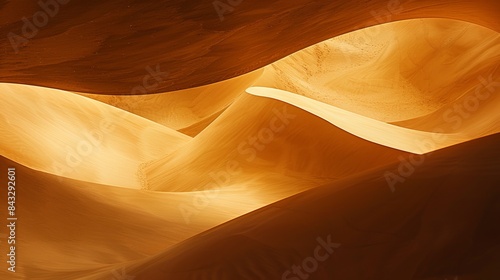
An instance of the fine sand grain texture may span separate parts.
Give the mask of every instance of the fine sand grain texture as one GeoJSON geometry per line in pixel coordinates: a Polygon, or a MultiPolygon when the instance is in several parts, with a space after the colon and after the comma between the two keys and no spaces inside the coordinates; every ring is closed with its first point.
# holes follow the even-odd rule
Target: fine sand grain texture
{"type": "Polygon", "coordinates": [[[499,2],[494,0],[461,0],[273,1],[53,0],[0,0],[0,103],[0,262],[0,280],[329,280],[500,280],[500,41],[499,2]],[[44,25],[42,13],[50,13],[44,25]]]}

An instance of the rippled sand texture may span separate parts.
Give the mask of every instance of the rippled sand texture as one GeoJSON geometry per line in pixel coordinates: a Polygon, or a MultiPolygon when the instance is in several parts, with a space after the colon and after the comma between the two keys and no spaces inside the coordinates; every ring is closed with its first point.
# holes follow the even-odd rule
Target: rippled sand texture
{"type": "MultiPolygon", "coordinates": [[[[15,56],[2,41],[0,56],[0,171],[15,166],[17,175],[17,273],[0,270],[0,279],[95,279],[134,280],[339,279],[498,279],[500,258],[500,149],[499,63],[500,59],[499,10],[495,1],[408,1],[384,23],[374,21],[370,11],[389,7],[385,1],[368,1],[361,6],[350,3],[279,1],[243,1],[221,25],[218,18],[203,20],[213,8],[211,3],[130,3],[130,9],[114,9],[120,1],[76,2],[67,5],[65,20],[57,18],[15,56]],[[168,77],[153,90],[137,96],[133,89],[156,63],[168,67],[168,77]],[[335,246],[321,249],[324,254],[320,261],[316,249],[327,240],[335,246]],[[97,7],[82,14],[80,5],[97,7]],[[123,20],[135,12],[143,16],[123,20]],[[129,26],[118,34],[122,21],[129,26]],[[85,16],[96,19],[82,23],[85,16]],[[162,24],[153,20],[161,16],[162,24]]],[[[0,1],[1,33],[10,29],[16,21],[20,2],[0,1]]],[[[7,243],[0,230],[0,255],[5,256],[7,243]]],[[[5,190],[0,191],[0,201],[7,201],[5,190]]],[[[0,183],[6,187],[6,176],[0,176],[0,183]]],[[[8,217],[2,204],[1,219],[8,217]]]]}

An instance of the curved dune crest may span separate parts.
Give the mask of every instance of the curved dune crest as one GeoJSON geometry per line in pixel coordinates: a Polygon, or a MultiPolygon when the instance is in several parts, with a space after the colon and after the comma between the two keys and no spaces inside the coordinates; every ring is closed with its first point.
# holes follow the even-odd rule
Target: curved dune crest
{"type": "MultiPolygon", "coordinates": [[[[0,41],[0,79],[23,84],[0,83],[0,173],[15,166],[16,178],[0,175],[0,186],[16,180],[18,227],[17,274],[0,271],[0,279],[136,280],[375,279],[443,280],[455,275],[468,280],[499,279],[500,254],[500,176],[500,105],[498,64],[500,47],[498,4],[495,0],[422,1],[370,0],[359,2],[288,0],[229,1],[241,3],[220,23],[211,1],[129,1],[126,9],[122,0],[75,0],[60,9],[61,14],[26,45],[4,60],[6,43],[0,41]],[[144,90],[131,90],[138,95],[123,96],[140,81],[144,82],[144,90]],[[434,16],[463,19],[404,19],[434,16]],[[297,274],[296,264],[309,276],[297,274]],[[24,85],[34,83],[52,88],[24,85]],[[318,245],[325,255],[318,257],[318,245]]],[[[10,9],[33,13],[37,3],[0,0],[0,34],[20,22],[10,9]]],[[[5,219],[11,210],[1,205],[0,218],[5,219]]],[[[9,192],[1,191],[0,201],[8,201],[9,192]]]]}
{"type": "Polygon", "coordinates": [[[260,69],[234,78],[216,83],[194,88],[170,92],[144,95],[113,95],[91,94],[78,93],[84,96],[106,103],[129,112],[143,117],[178,131],[182,131],[191,136],[195,135],[201,131],[223,110],[233,102],[236,97],[243,93],[246,88],[250,86],[259,78],[264,70],[260,69]]]}
{"type": "Polygon", "coordinates": [[[321,184],[323,181],[342,178],[396,161],[398,157],[408,153],[367,141],[347,132],[308,112],[281,101],[247,94],[241,96],[210,125],[182,148],[166,156],[149,162],[142,170],[146,188],[159,191],[189,191],[222,187],[244,189],[246,193],[254,194],[264,200],[269,202],[321,184]]]}
{"type": "Polygon", "coordinates": [[[366,28],[338,36],[304,49],[273,63],[265,68],[264,77],[253,85],[280,89],[295,93],[362,115],[387,122],[394,122],[421,117],[432,113],[455,102],[469,91],[474,91],[478,86],[483,91],[491,90],[500,80],[497,70],[500,60],[500,34],[490,29],[463,21],[431,18],[399,21],[366,28]]]}
{"type": "Polygon", "coordinates": [[[133,188],[139,188],[140,184],[137,174],[138,166],[142,163],[173,151],[192,138],[153,122],[100,102],[64,91],[32,86],[12,84],[0,84],[0,101],[3,107],[0,113],[0,131],[2,135],[0,139],[0,154],[12,160],[34,169],[61,176],[96,183],[133,188]]]}
{"type": "Polygon", "coordinates": [[[288,103],[311,113],[352,134],[356,136],[375,143],[392,148],[416,154],[421,154],[428,153],[441,148],[464,142],[472,139],[456,134],[444,134],[432,132],[426,132],[404,128],[359,115],[303,96],[282,90],[262,87],[252,87],[246,90],[249,93],[258,96],[276,99],[288,103]]]}

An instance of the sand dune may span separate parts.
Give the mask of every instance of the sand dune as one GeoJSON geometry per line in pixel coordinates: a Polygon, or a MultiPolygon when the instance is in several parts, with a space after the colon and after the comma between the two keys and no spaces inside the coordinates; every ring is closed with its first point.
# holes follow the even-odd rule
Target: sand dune
{"type": "MultiPolygon", "coordinates": [[[[189,237],[265,205],[259,201],[250,199],[239,192],[222,190],[218,191],[215,196],[211,193],[184,192],[180,193],[150,192],[96,184],[85,181],[67,179],[62,181],[56,176],[27,168],[19,164],[4,158],[0,158],[1,168],[15,167],[17,180],[17,215],[21,218],[18,222],[17,252],[19,256],[17,275],[23,275],[20,279],[73,279],[104,267],[153,255],[189,237]],[[205,196],[210,197],[211,203],[186,217],[186,211],[199,205],[205,196]]],[[[11,273],[1,269],[0,279],[10,279],[11,273]]],[[[6,192],[1,192],[0,198],[6,202],[6,192]]],[[[2,218],[6,219],[6,212],[2,212],[2,218]]],[[[2,239],[2,251],[6,248],[2,239]]]]}
{"type": "Polygon", "coordinates": [[[428,153],[441,148],[464,142],[478,137],[467,138],[457,133],[453,134],[448,134],[432,132],[425,132],[417,130],[413,130],[393,125],[337,108],[333,106],[299,95],[282,90],[260,87],[253,87],[246,90],[251,94],[283,101],[313,114],[325,120],[348,133],[369,141],[388,147],[416,154],[421,154],[428,153]]]}
{"type": "Polygon", "coordinates": [[[303,110],[282,102],[266,98],[245,94],[234,103],[218,118],[184,147],[160,159],[149,162],[143,169],[148,189],[168,191],[188,191],[221,187],[244,188],[247,193],[257,192],[263,199],[270,195],[276,199],[332,179],[339,178],[395,161],[400,156],[406,153],[361,139],[303,110]]]}
{"type": "Polygon", "coordinates": [[[395,125],[425,131],[439,131],[445,133],[459,133],[468,135],[475,138],[500,132],[500,116],[498,113],[500,110],[500,96],[497,92],[500,76],[496,67],[489,76],[480,77],[480,84],[468,90],[460,97],[454,101],[427,115],[416,118],[394,123],[395,125]]]}
{"type": "Polygon", "coordinates": [[[486,95],[491,88],[497,86],[500,76],[497,70],[500,59],[500,34],[484,27],[460,21],[441,19],[426,19],[424,20],[406,20],[359,30],[327,40],[295,53],[266,67],[263,77],[253,85],[271,87],[290,91],[368,117],[387,122],[396,122],[428,115],[456,101],[468,92],[475,93],[478,87],[481,95],[486,95]]]}
{"type": "MultiPolygon", "coordinates": [[[[33,14],[40,8],[36,2],[0,0],[0,35],[8,39],[0,42],[0,82],[0,120],[0,172],[16,166],[17,273],[0,270],[0,279],[167,280],[200,279],[220,280],[253,279],[338,279],[491,280],[499,278],[500,247],[499,208],[500,134],[498,85],[499,7],[497,1],[392,1],[372,0],[360,2],[316,1],[241,1],[220,21],[212,2],[152,1],[73,1],[63,4],[51,20],[14,54],[8,34],[21,25],[24,14],[33,14]]],[[[0,254],[9,250],[0,231],[0,254]]],[[[4,204],[0,213],[5,222],[8,212],[4,204]]],[[[0,176],[0,184],[7,187],[8,176],[0,176]]],[[[7,191],[0,191],[0,201],[7,201],[7,191]]]]}
{"type": "Polygon", "coordinates": [[[94,100],[63,91],[32,86],[9,84],[0,84],[2,110],[0,112],[0,130],[2,134],[0,141],[0,155],[34,169],[68,178],[78,179],[90,182],[139,189],[140,183],[137,177],[137,169],[140,164],[171,152],[190,140],[190,137],[143,118],[94,100]]]}
{"type": "Polygon", "coordinates": [[[383,175],[386,170],[397,169],[397,165],[381,169],[308,191],[260,209],[183,242],[159,255],[128,266],[126,272],[138,279],[295,279],[291,277],[280,278],[295,264],[300,266],[307,257],[314,257],[315,248],[322,245],[317,239],[338,244],[322,251],[321,256],[330,255],[312,272],[301,271],[311,279],[440,279],[456,275],[460,279],[494,279],[499,270],[495,265],[500,259],[499,235],[500,229],[496,221],[500,213],[500,195],[499,188],[500,152],[495,148],[500,141],[500,134],[442,150],[435,153],[394,193],[390,193],[383,175]],[[450,162],[460,163],[450,169],[450,162]],[[332,249],[331,255],[325,251],[332,249]]]}
{"type": "Polygon", "coordinates": [[[235,98],[245,91],[262,74],[263,70],[258,70],[232,79],[204,86],[171,92],[145,95],[113,95],[91,94],[80,94],[85,96],[114,106],[158,123],[191,136],[194,136],[205,128],[223,110],[233,102],[235,98]]]}

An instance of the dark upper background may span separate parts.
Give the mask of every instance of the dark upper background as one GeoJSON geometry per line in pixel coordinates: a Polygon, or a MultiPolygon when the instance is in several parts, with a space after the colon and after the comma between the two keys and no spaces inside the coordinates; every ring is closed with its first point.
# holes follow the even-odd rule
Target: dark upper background
{"type": "Polygon", "coordinates": [[[32,16],[43,9],[34,0],[0,0],[0,82],[31,84],[82,92],[106,94],[130,94],[132,88],[141,83],[144,76],[148,74],[146,67],[159,65],[161,71],[170,73],[154,92],[163,92],[208,84],[233,77],[264,66],[278,59],[308,46],[343,33],[384,22],[414,18],[435,17],[465,20],[499,31],[500,2],[496,0],[419,0],[401,1],[400,5],[394,0],[339,1],[331,0],[244,0],[230,13],[226,13],[221,21],[211,0],[200,1],[178,0],[161,1],[157,0],[72,0],[64,5],[59,5],[59,10],[53,17],[49,17],[46,25],[39,28],[37,34],[15,52],[9,40],[10,31],[22,37],[23,16],[33,22],[32,16]],[[373,12],[382,16],[376,19],[373,12]]]}

